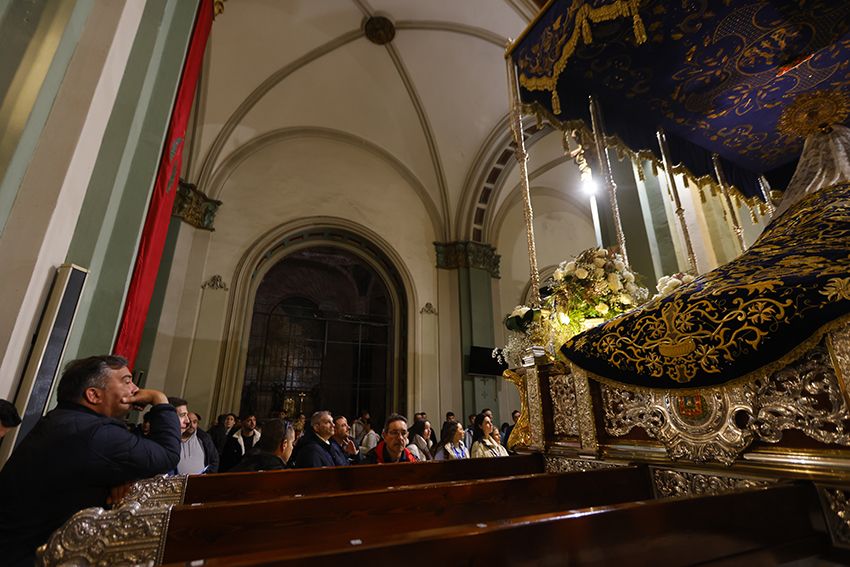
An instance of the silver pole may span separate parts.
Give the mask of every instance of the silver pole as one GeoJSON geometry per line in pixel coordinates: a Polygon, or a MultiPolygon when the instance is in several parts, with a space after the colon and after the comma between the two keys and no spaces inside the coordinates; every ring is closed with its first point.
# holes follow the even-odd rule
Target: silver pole
{"type": "Polygon", "coordinates": [[[605,145],[604,134],[600,112],[597,104],[591,95],[589,101],[590,110],[593,134],[597,152],[597,156],[604,181],[607,188],[613,216],[614,220],[616,236],[622,257],[627,266],[629,265],[628,254],[627,254],[625,237],[622,226],[616,193],[617,188],[612,174],[609,160],[605,145]]]}
{"type": "Polygon", "coordinates": [[[698,272],[697,262],[681,202],[672,169],[672,164],[669,155],[669,148],[667,142],[666,135],[663,129],[657,129],[657,137],[662,157],[663,166],[666,176],[668,187],[676,208],[675,211],[678,217],[684,240],[691,274],[696,276],[698,272]]]}
{"type": "Polygon", "coordinates": [[[744,252],[746,247],[743,235],[743,230],[734,207],[730,194],[728,185],[726,181],[725,176],[720,163],[718,154],[712,153],[712,160],[718,182],[720,186],[723,197],[729,211],[731,222],[740,247],[740,251],[744,252]]]}
{"type": "Polygon", "coordinates": [[[521,116],[521,109],[516,71],[512,60],[509,56],[506,60],[508,76],[511,120],[511,127],[516,147],[515,155],[519,168],[520,183],[522,188],[529,260],[531,295],[532,306],[539,307],[541,303],[539,288],[540,288],[533,223],[533,212],[531,203],[527,164],[528,155],[525,147],[521,116]]]}

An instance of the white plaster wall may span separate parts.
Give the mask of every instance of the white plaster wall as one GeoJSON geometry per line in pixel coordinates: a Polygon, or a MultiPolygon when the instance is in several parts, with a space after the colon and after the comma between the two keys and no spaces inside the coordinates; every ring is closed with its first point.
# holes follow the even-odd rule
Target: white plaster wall
{"type": "MultiPolygon", "coordinates": [[[[25,365],[25,359],[56,267],[64,262],[108,119],[111,112],[144,6],[140,3],[113,2],[92,11],[68,68],[37,147],[20,187],[0,242],[0,261],[4,267],[0,281],[5,299],[0,305],[0,349],[3,353],[0,369],[0,398],[12,398],[25,365]]],[[[28,392],[19,392],[19,411],[26,402],[28,392]]]]}
{"type": "Polygon", "coordinates": [[[446,296],[438,281],[433,242],[437,239],[435,229],[417,192],[391,163],[366,147],[323,137],[287,139],[260,148],[231,171],[218,196],[223,202],[216,219],[215,232],[193,242],[187,254],[181,236],[163,311],[177,310],[176,321],[165,321],[169,331],[157,337],[151,368],[168,368],[167,384],[172,388],[179,384],[183,395],[205,415],[211,415],[213,392],[223,353],[223,341],[228,315],[228,302],[232,297],[238,262],[259,238],[278,227],[298,224],[311,217],[338,219],[343,225],[376,235],[391,248],[392,255],[402,260],[398,269],[407,276],[413,289],[408,290],[408,389],[413,407],[435,414],[442,409],[440,402],[445,381],[441,377],[441,334],[446,320],[456,320],[456,312],[443,312],[446,296]],[[199,283],[220,274],[231,290],[201,290],[199,283]],[[438,315],[425,315],[418,312],[429,301],[438,309],[438,315]],[[188,266],[185,276],[178,265],[182,261],[188,266]]]}

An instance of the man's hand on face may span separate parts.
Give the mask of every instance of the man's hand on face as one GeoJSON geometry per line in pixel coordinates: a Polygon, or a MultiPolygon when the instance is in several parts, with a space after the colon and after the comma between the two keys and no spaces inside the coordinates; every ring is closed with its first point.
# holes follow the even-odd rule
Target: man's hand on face
{"type": "Polygon", "coordinates": [[[345,452],[349,455],[354,455],[359,451],[351,438],[347,438],[342,447],[345,452]]]}
{"type": "Polygon", "coordinates": [[[131,396],[126,396],[121,399],[122,403],[127,403],[132,405],[134,409],[141,411],[148,405],[153,405],[165,403],[169,403],[167,397],[164,393],[154,390],[144,389],[140,389],[131,396]]]}

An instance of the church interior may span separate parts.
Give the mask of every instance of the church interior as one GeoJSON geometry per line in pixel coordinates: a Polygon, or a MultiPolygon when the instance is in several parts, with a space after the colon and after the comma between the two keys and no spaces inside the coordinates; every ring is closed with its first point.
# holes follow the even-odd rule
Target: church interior
{"type": "Polygon", "coordinates": [[[227,412],[264,419],[326,411],[353,419],[366,410],[379,428],[391,414],[428,413],[436,431],[449,411],[465,420],[489,408],[494,426],[511,423],[510,458],[256,473],[249,489],[238,473],[142,479],[113,509],[88,509],[68,522],[40,552],[44,564],[183,564],[226,565],[386,563],[417,548],[413,564],[690,565],[840,565],[850,560],[850,186],[850,4],[837,0],[418,0],[10,0],[0,3],[0,249],[6,300],[0,304],[0,398],[13,402],[23,422],[0,440],[0,467],[55,401],[62,366],[81,357],[112,352],[128,358],[136,384],[185,399],[206,425],[227,412]],[[323,529],[340,530],[338,541],[312,537],[323,529]],[[394,534],[373,542],[363,531],[394,534]],[[225,537],[238,524],[241,537],[225,537]]]}

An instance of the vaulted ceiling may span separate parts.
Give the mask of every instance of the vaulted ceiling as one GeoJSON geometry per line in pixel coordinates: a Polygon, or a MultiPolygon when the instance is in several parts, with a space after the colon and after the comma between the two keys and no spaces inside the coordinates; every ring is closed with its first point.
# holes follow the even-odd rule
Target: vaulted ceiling
{"type": "Polygon", "coordinates": [[[539,10],[543,0],[230,0],[215,21],[210,42],[187,177],[209,195],[227,202],[223,187],[229,174],[255,147],[290,135],[334,138],[365,147],[387,159],[412,182],[439,229],[441,239],[467,239],[482,183],[502,154],[509,135],[507,126],[508,100],[504,53],[508,39],[517,37],[539,10]],[[369,19],[378,31],[370,40],[366,24],[369,19]],[[382,17],[392,23],[392,28],[381,28],[382,17]]]}

